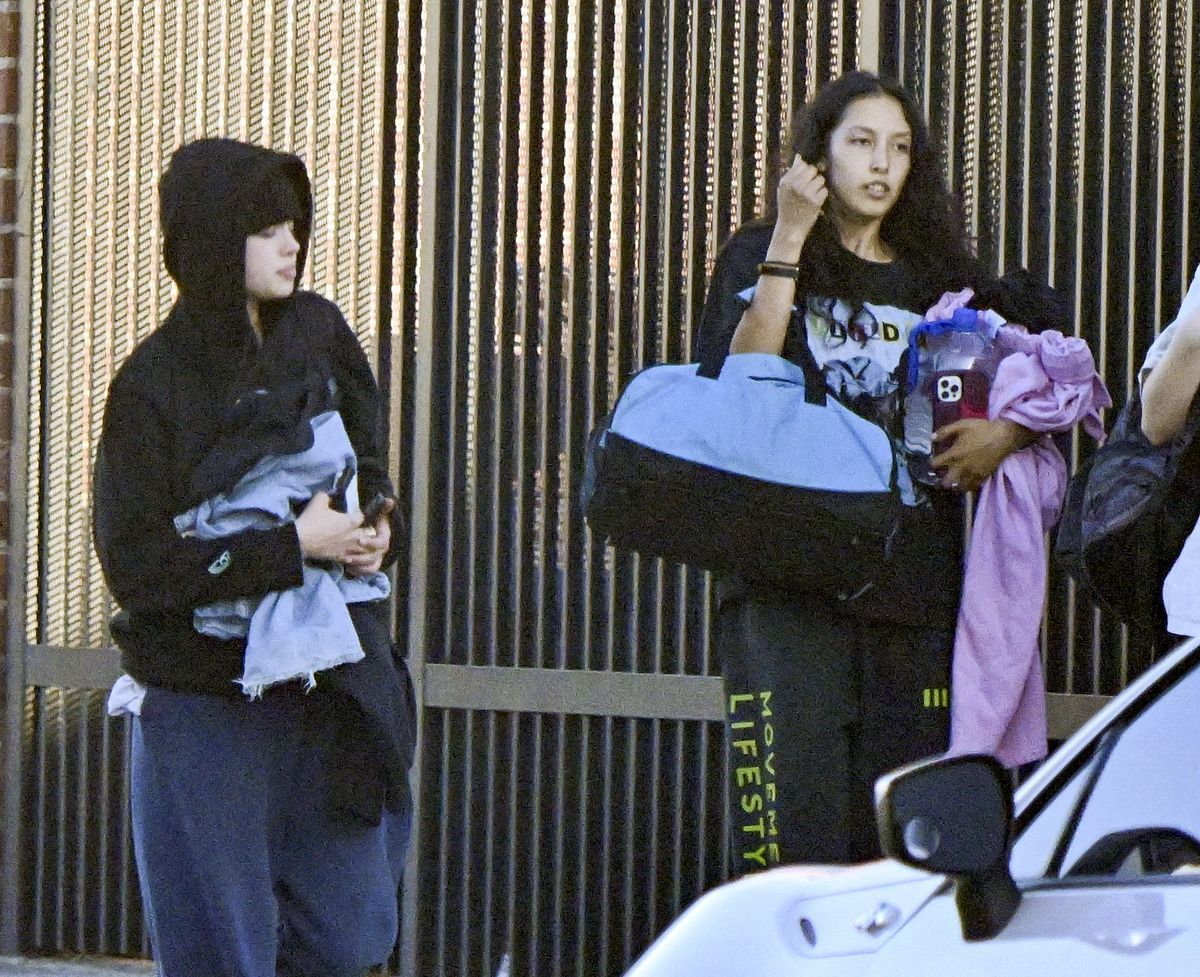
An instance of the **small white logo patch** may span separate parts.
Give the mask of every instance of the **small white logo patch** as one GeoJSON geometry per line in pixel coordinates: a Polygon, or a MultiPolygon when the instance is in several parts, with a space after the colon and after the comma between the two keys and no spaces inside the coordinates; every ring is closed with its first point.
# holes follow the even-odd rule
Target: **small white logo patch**
{"type": "Polygon", "coordinates": [[[208,572],[213,575],[218,575],[225,571],[230,565],[232,561],[230,552],[227,549],[208,566],[208,572]]]}

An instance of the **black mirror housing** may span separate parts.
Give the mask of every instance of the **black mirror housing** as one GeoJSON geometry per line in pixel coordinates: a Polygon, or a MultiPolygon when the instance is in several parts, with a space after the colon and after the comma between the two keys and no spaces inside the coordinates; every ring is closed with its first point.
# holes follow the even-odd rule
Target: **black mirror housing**
{"type": "Polygon", "coordinates": [[[1008,870],[1009,839],[1013,811],[1009,773],[991,756],[971,755],[937,758],[909,765],[881,778],[876,785],[877,818],[882,848],[887,855],[901,862],[931,872],[954,876],[957,881],[956,898],[965,940],[987,939],[999,933],[1015,913],[1021,896],[1008,870]]]}

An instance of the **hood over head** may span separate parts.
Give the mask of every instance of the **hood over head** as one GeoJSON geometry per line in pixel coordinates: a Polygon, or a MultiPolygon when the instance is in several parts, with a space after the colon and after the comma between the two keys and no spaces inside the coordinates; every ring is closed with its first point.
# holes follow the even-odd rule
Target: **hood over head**
{"type": "Polygon", "coordinates": [[[300,249],[297,259],[297,282],[306,260],[312,221],[312,203],[310,182],[303,162],[296,156],[228,138],[204,138],[183,145],[173,155],[158,187],[165,266],[179,288],[181,298],[191,307],[245,318],[245,243],[247,236],[274,224],[291,220],[300,249]]]}

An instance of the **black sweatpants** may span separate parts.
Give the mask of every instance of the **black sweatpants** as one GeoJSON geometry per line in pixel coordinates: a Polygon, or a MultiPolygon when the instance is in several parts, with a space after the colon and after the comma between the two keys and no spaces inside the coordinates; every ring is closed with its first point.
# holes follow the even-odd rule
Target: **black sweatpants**
{"type": "Polygon", "coordinates": [[[731,874],[791,863],[851,863],[880,856],[873,806],[873,783],[880,774],[913,760],[944,751],[948,745],[950,657],[954,634],[946,631],[859,620],[836,613],[829,600],[769,591],[738,596],[720,608],[718,640],[723,667],[730,755],[731,874]]]}

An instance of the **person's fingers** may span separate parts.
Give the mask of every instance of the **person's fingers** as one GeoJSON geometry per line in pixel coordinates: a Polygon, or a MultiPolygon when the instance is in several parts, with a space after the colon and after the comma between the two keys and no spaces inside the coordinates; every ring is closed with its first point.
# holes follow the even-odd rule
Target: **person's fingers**
{"type": "Polygon", "coordinates": [[[796,161],[784,174],[781,180],[781,185],[798,190],[802,190],[815,181],[823,178],[817,168],[798,157],[796,161]]]}
{"type": "Polygon", "coordinates": [[[969,484],[964,475],[956,469],[948,469],[942,479],[942,484],[945,488],[956,491],[966,491],[970,490],[969,484]]]}
{"type": "Polygon", "coordinates": [[[981,486],[983,479],[982,475],[967,465],[955,460],[942,464],[936,464],[937,458],[931,460],[940,475],[940,483],[943,487],[953,490],[963,492],[975,491],[981,486]]]}
{"type": "Polygon", "coordinates": [[[931,461],[931,465],[936,469],[947,468],[957,465],[961,459],[961,449],[952,444],[942,451],[932,456],[931,461]]]}
{"type": "Polygon", "coordinates": [[[376,535],[372,527],[361,527],[356,529],[350,541],[349,552],[354,555],[371,554],[378,550],[376,535]]]}
{"type": "Polygon", "coordinates": [[[375,525],[374,529],[375,533],[374,539],[376,547],[381,551],[385,551],[390,547],[391,541],[391,528],[388,516],[382,515],[375,525]]]}
{"type": "Polygon", "coordinates": [[[944,425],[934,430],[933,435],[933,442],[939,442],[948,438],[952,439],[962,432],[966,426],[966,421],[962,420],[957,420],[944,425]]]}
{"type": "Polygon", "coordinates": [[[378,515],[372,525],[378,535],[386,532],[390,532],[390,518],[392,513],[396,507],[396,501],[388,497],[385,501],[378,515]]]}
{"type": "Polygon", "coordinates": [[[347,572],[355,576],[376,572],[382,567],[382,554],[376,553],[372,555],[360,555],[348,557],[343,563],[347,572]]]}
{"type": "Polygon", "coordinates": [[[353,546],[353,553],[373,556],[385,552],[389,544],[389,538],[372,527],[364,527],[358,531],[353,546]]]}
{"type": "Polygon", "coordinates": [[[307,558],[340,560],[355,546],[358,524],[354,515],[335,511],[330,506],[330,497],[325,493],[316,493],[296,519],[296,528],[302,551],[307,558]]]}
{"type": "Polygon", "coordinates": [[[810,164],[804,164],[805,171],[789,173],[780,184],[780,198],[795,200],[807,209],[819,210],[826,198],[828,191],[823,177],[810,164]]]}
{"type": "Polygon", "coordinates": [[[806,171],[809,165],[800,154],[796,154],[791,165],[786,172],[785,176],[795,176],[806,171]]]}

